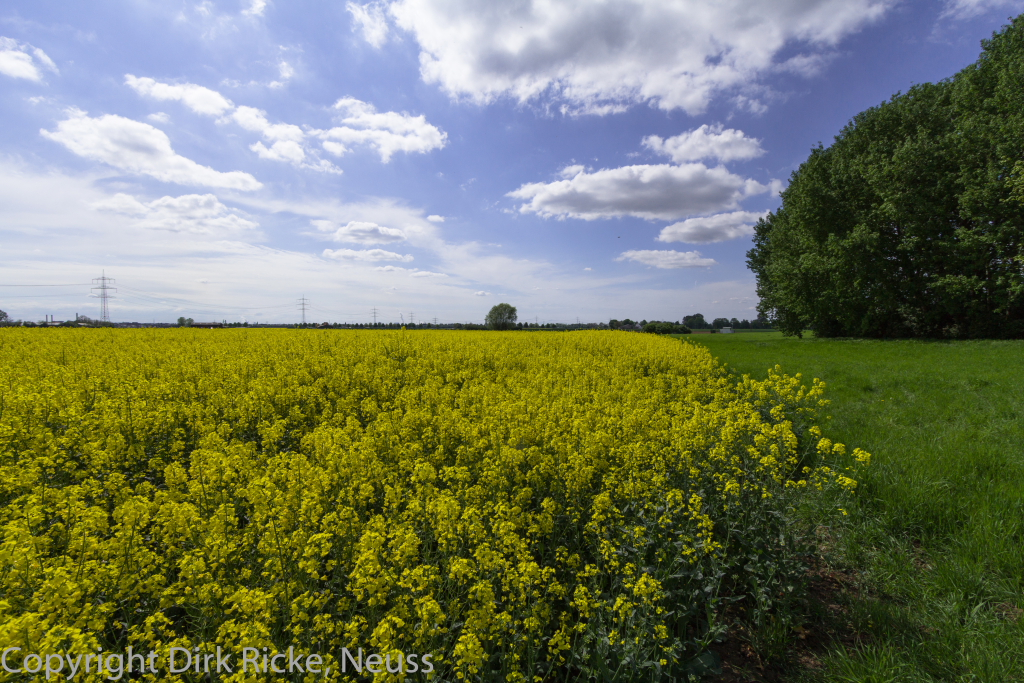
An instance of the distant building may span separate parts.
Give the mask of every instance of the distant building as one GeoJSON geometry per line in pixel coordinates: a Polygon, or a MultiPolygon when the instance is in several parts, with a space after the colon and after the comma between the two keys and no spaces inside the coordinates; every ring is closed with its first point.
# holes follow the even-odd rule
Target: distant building
{"type": "Polygon", "coordinates": [[[733,333],[734,331],[732,327],[724,327],[719,330],[719,332],[724,334],[727,333],[733,333]]]}
{"type": "Polygon", "coordinates": [[[211,329],[216,328],[220,328],[224,327],[224,324],[220,322],[193,322],[190,327],[197,328],[207,328],[211,329]]]}

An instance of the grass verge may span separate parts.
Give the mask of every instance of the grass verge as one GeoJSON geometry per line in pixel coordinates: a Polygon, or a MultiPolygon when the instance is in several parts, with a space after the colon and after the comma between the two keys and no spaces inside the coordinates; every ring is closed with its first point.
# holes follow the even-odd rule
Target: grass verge
{"type": "Polygon", "coordinates": [[[792,660],[783,678],[795,681],[976,681],[992,683],[1024,679],[1024,392],[1024,341],[929,342],[802,339],[784,338],[778,333],[684,336],[684,340],[705,345],[735,374],[764,378],[768,367],[780,364],[785,372],[824,379],[831,402],[829,436],[873,453],[872,466],[862,474],[856,503],[843,526],[823,530],[824,576],[843,577],[819,606],[818,623],[834,633],[818,656],[803,656],[799,666],[792,660]]]}

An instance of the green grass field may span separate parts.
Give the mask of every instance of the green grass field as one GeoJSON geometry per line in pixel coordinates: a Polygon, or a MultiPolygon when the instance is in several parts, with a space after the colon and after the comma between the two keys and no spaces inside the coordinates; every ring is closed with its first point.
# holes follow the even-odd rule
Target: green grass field
{"type": "Polygon", "coordinates": [[[854,577],[855,588],[844,593],[840,615],[857,636],[856,645],[833,645],[818,667],[792,672],[788,680],[885,682],[892,681],[1024,681],[1024,341],[937,342],[794,339],[775,333],[741,333],[730,335],[691,335],[681,339],[706,346],[733,372],[763,378],[768,367],[779,363],[787,374],[803,373],[806,382],[815,376],[828,383],[830,437],[873,453],[873,463],[863,478],[846,527],[834,530],[827,554],[829,564],[854,577]]]}

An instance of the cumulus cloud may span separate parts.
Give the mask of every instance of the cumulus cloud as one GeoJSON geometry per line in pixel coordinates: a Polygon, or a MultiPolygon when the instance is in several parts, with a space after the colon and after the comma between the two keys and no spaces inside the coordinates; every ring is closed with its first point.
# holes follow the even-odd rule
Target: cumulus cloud
{"type": "Polygon", "coordinates": [[[386,42],[388,34],[388,27],[382,3],[374,2],[363,5],[348,1],[346,8],[353,16],[353,30],[360,31],[364,39],[375,48],[379,48],[386,42]]]}
{"type": "Polygon", "coordinates": [[[737,211],[708,216],[691,218],[663,228],[657,239],[662,242],[681,242],[701,244],[719,242],[753,234],[756,221],[765,216],[767,212],[757,212],[737,211]]]}
{"type": "Polygon", "coordinates": [[[473,294],[476,296],[490,296],[491,294],[490,292],[484,291],[478,291],[473,294]]]}
{"type": "Polygon", "coordinates": [[[427,271],[418,270],[411,273],[410,274],[411,277],[421,278],[432,277],[449,277],[443,273],[427,271]]]}
{"type": "Polygon", "coordinates": [[[192,194],[175,197],[166,196],[151,202],[145,203],[128,194],[118,193],[109,199],[90,204],[92,209],[136,217],[135,227],[199,234],[223,236],[244,233],[257,228],[258,224],[241,216],[221,203],[214,194],[192,194]]]}
{"type": "Polygon", "coordinates": [[[671,250],[631,250],[622,253],[616,260],[621,261],[628,260],[663,269],[673,269],[693,267],[709,267],[717,263],[714,259],[702,257],[700,252],[696,251],[682,252],[671,250]]]}
{"type": "Polygon", "coordinates": [[[767,191],[765,185],[732,173],[721,166],[710,168],[699,162],[681,165],[638,165],[588,172],[579,167],[571,167],[572,177],[548,183],[528,183],[507,195],[527,202],[518,207],[522,213],[536,213],[545,217],[592,219],[625,216],[670,220],[690,215],[736,208],[742,198],[767,191]]]}
{"type": "Polygon", "coordinates": [[[433,223],[443,223],[446,219],[442,216],[438,215],[428,215],[427,220],[433,223]]]}
{"type": "Polygon", "coordinates": [[[340,173],[341,171],[325,160],[320,160],[318,164],[312,164],[307,161],[307,151],[304,143],[307,137],[306,132],[297,125],[282,123],[270,123],[263,110],[247,106],[239,106],[228,117],[246,130],[261,134],[270,144],[269,148],[261,140],[249,146],[262,159],[289,162],[297,166],[340,173]]]}
{"type": "Polygon", "coordinates": [[[643,139],[643,145],[655,152],[670,157],[675,163],[681,163],[706,159],[716,159],[723,162],[756,158],[764,154],[759,140],[747,137],[743,132],[735,129],[723,130],[722,125],[710,126],[705,124],[696,129],[665,139],[655,135],[649,136],[643,139]]]}
{"type": "Polygon", "coordinates": [[[397,261],[408,262],[413,260],[413,256],[408,254],[404,255],[380,249],[359,250],[345,249],[332,250],[326,248],[323,253],[324,257],[348,261],[397,261]]]}
{"type": "Polygon", "coordinates": [[[220,116],[234,107],[233,103],[218,92],[205,87],[190,83],[178,84],[162,83],[147,77],[136,77],[131,74],[125,74],[125,83],[140,95],[162,101],[179,101],[196,113],[213,116],[220,116]]]}
{"type": "Polygon", "coordinates": [[[339,122],[343,124],[321,133],[324,149],[339,156],[348,152],[351,145],[368,145],[378,152],[383,162],[387,163],[395,152],[422,153],[445,147],[447,134],[427,122],[424,115],[415,116],[396,112],[377,112],[374,105],[349,97],[338,99],[333,108],[343,113],[339,122]]]}
{"type": "Polygon", "coordinates": [[[794,45],[811,54],[829,49],[844,37],[883,15],[896,0],[808,0],[800,2],[761,2],[754,0],[714,3],[697,0],[551,0],[547,2],[494,3],[483,0],[393,0],[388,9],[398,26],[410,32],[420,45],[421,75],[425,81],[438,84],[453,97],[465,97],[483,103],[508,95],[522,102],[543,96],[564,101],[573,112],[610,113],[632,103],[648,102],[666,110],[683,109],[692,114],[702,112],[716,92],[744,89],[772,70],[779,52],[794,45]]]}
{"type": "Polygon", "coordinates": [[[115,115],[106,115],[94,118],[79,110],[70,110],[68,119],[58,123],[56,131],[40,130],[41,135],[63,145],[72,152],[84,158],[103,162],[126,172],[150,176],[164,182],[251,191],[263,186],[251,175],[242,171],[220,172],[175,153],[166,134],[151,125],[115,115]]]}
{"type": "Polygon", "coordinates": [[[55,64],[49,56],[42,50],[6,37],[0,36],[0,73],[15,78],[19,78],[38,82],[42,80],[41,68],[55,73],[59,73],[55,64]]]}
{"type": "Polygon", "coordinates": [[[331,238],[336,241],[364,244],[378,244],[398,242],[406,239],[405,233],[400,229],[385,227],[372,222],[364,221],[350,221],[345,225],[339,226],[332,221],[322,219],[310,221],[317,229],[323,232],[332,233],[331,238]]]}

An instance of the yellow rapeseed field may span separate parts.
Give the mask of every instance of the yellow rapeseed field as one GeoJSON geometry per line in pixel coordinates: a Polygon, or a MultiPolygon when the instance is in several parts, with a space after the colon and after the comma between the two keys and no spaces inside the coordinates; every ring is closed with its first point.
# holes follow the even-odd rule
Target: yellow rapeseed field
{"type": "Polygon", "coordinates": [[[516,332],[224,330],[81,330],[0,329],[0,648],[7,652],[5,680],[40,680],[49,668],[56,680],[134,679],[145,655],[147,680],[478,680],[518,682],[583,678],[649,680],[686,673],[720,630],[719,602],[773,585],[794,552],[785,527],[793,507],[822,488],[853,488],[850,466],[869,457],[824,439],[814,422],[824,386],[773,372],[765,382],[730,379],[704,348],[656,336],[619,332],[532,333],[516,332]],[[190,670],[172,673],[187,652],[190,670]]]}

